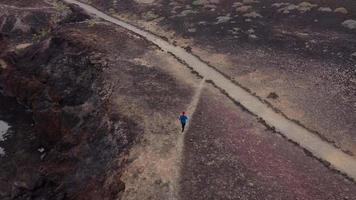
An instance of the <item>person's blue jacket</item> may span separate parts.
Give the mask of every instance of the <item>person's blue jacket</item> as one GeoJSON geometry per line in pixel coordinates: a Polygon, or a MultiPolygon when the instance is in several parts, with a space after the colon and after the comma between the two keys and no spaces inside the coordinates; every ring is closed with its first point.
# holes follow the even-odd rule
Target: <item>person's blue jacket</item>
{"type": "Polygon", "coordinates": [[[184,115],[180,115],[179,119],[182,124],[185,124],[187,122],[188,118],[188,117],[184,115]]]}

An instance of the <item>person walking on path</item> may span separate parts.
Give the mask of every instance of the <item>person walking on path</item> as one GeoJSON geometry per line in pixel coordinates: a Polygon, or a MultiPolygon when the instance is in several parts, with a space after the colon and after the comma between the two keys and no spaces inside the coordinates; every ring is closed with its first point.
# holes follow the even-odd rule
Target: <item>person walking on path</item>
{"type": "Polygon", "coordinates": [[[179,119],[181,123],[182,129],[182,133],[184,130],[185,126],[188,119],[188,118],[185,114],[185,112],[181,112],[183,113],[179,116],[179,119]]]}

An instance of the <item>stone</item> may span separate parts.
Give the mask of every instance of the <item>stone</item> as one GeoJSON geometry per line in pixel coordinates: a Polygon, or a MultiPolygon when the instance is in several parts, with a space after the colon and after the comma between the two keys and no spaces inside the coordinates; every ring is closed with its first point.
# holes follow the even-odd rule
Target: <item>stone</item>
{"type": "Polygon", "coordinates": [[[190,14],[193,14],[197,12],[190,10],[184,10],[177,16],[182,16],[180,17],[186,16],[190,14]]]}
{"type": "Polygon", "coordinates": [[[229,14],[225,16],[221,16],[217,17],[217,22],[215,24],[225,23],[231,20],[231,18],[230,14],[229,14]]]}
{"type": "Polygon", "coordinates": [[[192,33],[196,32],[196,28],[190,28],[189,27],[188,32],[192,33]]]}
{"type": "Polygon", "coordinates": [[[246,4],[259,3],[259,1],[257,0],[243,0],[243,3],[246,4]]]}
{"type": "Polygon", "coordinates": [[[156,14],[152,11],[148,11],[148,12],[142,14],[142,17],[147,20],[151,20],[155,19],[159,17],[160,16],[156,14]]]}
{"type": "Polygon", "coordinates": [[[232,6],[233,7],[239,7],[244,5],[240,2],[234,2],[232,6]]]}
{"type": "Polygon", "coordinates": [[[356,52],[355,52],[351,54],[351,57],[354,59],[356,59],[356,52]]]}
{"type": "Polygon", "coordinates": [[[252,8],[251,6],[241,6],[235,9],[237,10],[235,11],[243,13],[246,12],[252,8]]]}
{"type": "Polygon", "coordinates": [[[150,4],[154,3],[155,0],[134,0],[138,3],[146,4],[150,4]]]}
{"type": "Polygon", "coordinates": [[[247,13],[243,15],[244,17],[251,18],[262,18],[262,15],[254,11],[253,12],[247,13]]]}
{"type": "Polygon", "coordinates": [[[320,7],[318,10],[318,11],[323,12],[332,12],[332,9],[329,7],[320,7]]]}
{"type": "Polygon", "coordinates": [[[297,7],[298,7],[297,10],[303,13],[309,11],[311,11],[312,8],[317,7],[317,4],[312,4],[308,2],[304,2],[300,3],[297,7]]]}
{"type": "Polygon", "coordinates": [[[254,34],[250,34],[249,37],[253,39],[257,39],[258,37],[254,34]]]}
{"type": "Polygon", "coordinates": [[[269,93],[269,95],[267,97],[267,98],[272,99],[277,99],[279,96],[274,92],[273,92],[269,93]]]}
{"type": "Polygon", "coordinates": [[[279,7],[290,5],[289,3],[274,3],[273,2],[272,7],[274,7],[281,8],[279,7]]]}
{"type": "Polygon", "coordinates": [[[210,3],[216,4],[220,3],[220,0],[209,0],[210,3]]]}
{"type": "Polygon", "coordinates": [[[356,21],[351,19],[347,20],[346,20],[342,23],[342,27],[343,25],[345,28],[352,29],[350,30],[356,29],[356,21]]]}
{"type": "Polygon", "coordinates": [[[289,4],[291,5],[288,5],[285,7],[278,9],[278,12],[281,12],[286,14],[290,13],[290,11],[298,9],[298,6],[293,4],[289,4]]]}
{"type": "Polygon", "coordinates": [[[337,8],[333,11],[336,13],[347,14],[348,13],[347,9],[343,7],[338,7],[340,8],[337,8]]]}
{"type": "Polygon", "coordinates": [[[192,2],[192,5],[202,5],[209,4],[209,1],[207,0],[196,0],[192,2]]]}

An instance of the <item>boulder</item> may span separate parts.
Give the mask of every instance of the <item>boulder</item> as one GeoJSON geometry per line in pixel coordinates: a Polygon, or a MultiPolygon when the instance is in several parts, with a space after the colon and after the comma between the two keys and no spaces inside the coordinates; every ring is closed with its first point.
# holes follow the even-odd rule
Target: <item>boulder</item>
{"type": "Polygon", "coordinates": [[[345,28],[352,29],[350,30],[356,29],[356,20],[352,20],[350,19],[345,21],[342,23],[342,27],[343,25],[345,28]]]}
{"type": "Polygon", "coordinates": [[[356,52],[355,52],[351,54],[351,58],[356,59],[356,52]]]}
{"type": "Polygon", "coordinates": [[[323,12],[332,12],[332,9],[329,7],[320,7],[318,10],[318,11],[323,12]]]}
{"type": "Polygon", "coordinates": [[[347,14],[348,13],[347,9],[343,7],[338,7],[340,8],[337,8],[333,11],[336,13],[347,14]]]}

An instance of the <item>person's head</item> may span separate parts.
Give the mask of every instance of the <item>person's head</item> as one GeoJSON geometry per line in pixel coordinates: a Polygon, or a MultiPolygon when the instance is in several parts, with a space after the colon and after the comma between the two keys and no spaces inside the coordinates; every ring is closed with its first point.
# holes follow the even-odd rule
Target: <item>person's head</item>
{"type": "Polygon", "coordinates": [[[183,110],[182,115],[185,115],[185,112],[183,110]]]}

